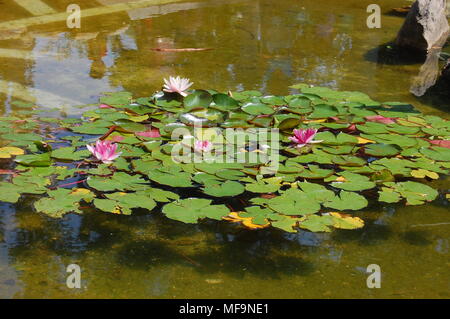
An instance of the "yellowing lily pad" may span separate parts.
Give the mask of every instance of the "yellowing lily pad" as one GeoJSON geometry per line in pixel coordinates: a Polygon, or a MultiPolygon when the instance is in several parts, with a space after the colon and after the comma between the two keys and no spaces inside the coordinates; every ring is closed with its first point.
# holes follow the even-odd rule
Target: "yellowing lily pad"
{"type": "Polygon", "coordinates": [[[230,214],[222,218],[225,220],[232,222],[240,222],[246,227],[250,229],[260,229],[265,228],[270,226],[270,222],[263,225],[255,224],[252,221],[253,217],[241,217],[238,212],[231,212],[230,214]]]}
{"type": "Polygon", "coordinates": [[[411,176],[418,178],[423,178],[428,177],[434,179],[438,179],[439,177],[439,175],[435,172],[430,171],[423,169],[417,169],[419,170],[415,170],[411,171],[411,176]]]}
{"type": "Polygon", "coordinates": [[[329,215],[333,217],[334,217],[334,222],[333,227],[343,229],[355,229],[362,228],[364,225],[364,221],[358,217],[352,217],[351,215],[339,213],[340,212],[330,212],[329,215]]]}
{"type": "Polygon", "coordinates": [[[21,149],[16,147],[3,147],[1,148],[0,149],[0,158],[1,158],[5,159],[10,158],[13,156],[19,155],[23,155],[25,153],[24,150],[21,149]]]}

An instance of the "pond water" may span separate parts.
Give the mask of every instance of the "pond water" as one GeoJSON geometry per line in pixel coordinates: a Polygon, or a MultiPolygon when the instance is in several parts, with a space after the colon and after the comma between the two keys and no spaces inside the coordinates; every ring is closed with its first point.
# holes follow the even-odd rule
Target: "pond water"
{"type": "MultiPolygon", "coordinates": [[[[102,92],[128,90],[135,96],[148,96],[161,87],[162,78],[177,74],[189,77],[197,88],[213,88],[221,91],[250,89],[275,94],[289,94],[288,86],[300,82],[343,90],[362,91],[379,101],[404,101],[412,104],[425,113],[448,117],[449,101],[441,91],[418,99],[408,92],[421,63],[377,63],[380,51],[376,47],[392,41],[404,18],[386,14],[391,8],[405,5],[407,1],[383,0],[382,29],[366,28],[366,9],[372,0],[303,0],[299,1],[245,0],[162,1],[158,6],[142,0],[131,10],[124,0],[76,0],[89,17],[82,20],[80,29],[68,29],[65,22],[56,13],[64,11],[73,0],[0,2],[0,114],[15,114],[14,100],[30,101],[44,107],[60,107],[60,116],[77,116],[82,112],[76,105],[96,102],[102,92]],[[153,48],[182,48],[186,47],[213,48],[203,52],[157,52],[153,48]]],[[[33,212],[30,197],[14,205],[0,203],[0,298],[391,298],[450,298],[450,230],[448,201],[442,198],[424,206],[383,205],[372,207],[357,214],[367,222],[363,229],[320,234],[303,231],[293,235],[272,229],[251,231],[226,223],[208,222],[193,226],[169,220],[161,215],[137,212],[131,216],[118,216],[104,213],[70,214],[57,221],[33,212]],[[78,264],[82,271],[82,289],[70,289],[65,285],[68,264],[78,264]],[[368,289],[366,267],[378,263],[382,272],[381,289],[368,289]]],[[[449,188],[448,179],[434,182],[442,189],[449,188]]]]}

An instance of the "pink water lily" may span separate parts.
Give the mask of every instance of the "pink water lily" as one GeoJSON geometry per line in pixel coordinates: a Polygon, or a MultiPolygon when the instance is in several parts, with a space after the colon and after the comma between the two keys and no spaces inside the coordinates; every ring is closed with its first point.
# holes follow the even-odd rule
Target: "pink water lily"
{"type": "Polygon", "coordinates": [[[104,163],[108,164],[110,163],[117,158],[123,153],[121,152],[117,152],[117,147],[118,145],[107,140],[103,141],[102,140],[98,140],[95,145],[95,146],[90,145],[86,145],[88,150],[93,154],[96,158],[104,163]]]}
{"type": "Polygon", "coordinates": [[[165,83],[163,87],[163,91],[171,93],[177,93],[183,96],[187,96],[188,95],[185,91],[191,86],[194,84],[187,78],[180,78],[180,76],[174,77],[170,76],[169,79],[170,80],[164,79],[165,83]]]}
{"type": "Polygon", "coordinates": [[[314,138],[317,133],[317,129],[295,129],[293,130],[294,136],[288,138],[295,143],[297,147],[302,147],[310,143],[318,143],[322,142],[322,140],[316,141],[313,140],[314,138]]]}
{"type": "Polygon", "coordinates": [[[205,141],[197,140],[194,145],[194,149],[199,152],[208,152],[212,149],[213,145],[210,141],[204,140],[205,141]]]}

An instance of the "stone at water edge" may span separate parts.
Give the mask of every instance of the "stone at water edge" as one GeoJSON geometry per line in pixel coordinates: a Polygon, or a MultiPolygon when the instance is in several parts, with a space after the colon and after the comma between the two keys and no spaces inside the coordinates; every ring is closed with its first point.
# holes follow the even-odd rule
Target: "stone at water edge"
{"type": "Polygon", "coordinates": [[[405,21],[396,38],[396,44],[400,47],[418,50],[425,53],[439,41],[446,34],[448,35],[450,29],[446,15],[447,6],[446,5],[446,0],[417,0],[413,5],[407,16],[405,21]]]}

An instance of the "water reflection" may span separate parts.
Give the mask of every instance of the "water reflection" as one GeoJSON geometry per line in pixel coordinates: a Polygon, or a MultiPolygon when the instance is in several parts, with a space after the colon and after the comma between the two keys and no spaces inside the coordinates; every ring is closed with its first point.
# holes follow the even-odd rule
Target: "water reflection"
{"type": "Polygon", "coordinates": [[[4,204],[0,204],[0,298],[11,298],[22,289],[17,277],[17,271],[15,267],[10,265],[9,249],[16,245],[17,233],[15,218],[15,209],[12,205],[4,204]]]}
{"type": "MultiPolygon", "coordinates": [[[[168,220],[158,214],[147,215],[117,216],[88,212],[82,215],[69,214],[59,221],[42,217],[30,211],[25,202],[22,210],[15,212],[9,204],[2,210],[0,228],[2,243],[0,247],[0,266],[3,270],[0,280],[0,290],[3,297],[154,297],[194,297],[229,296],[264,297],[349,297],[392,296],[400,291],[403,296],[445,296],[448,283],[448,225],[411,227],[412,223],[422,222],[423,212],[400,209],[394,215],[392,210],[365,212],[366,226],[362,230],[316,234],[304,231],[294,234],[268,229],[257,231],[247,231],[236,225],[213,222],[192,226],[168,220]],[[402,276],[396,283],[388,282],[382,291],[374,292],[364,288],[366,266],[372,263],[379,264],[385,274],[391,277],[409,273],[412,277],[402,276]],[[65,285],[65,267],[73,262],[79,264],[83,270],[83,290],[70,290],[65,285]],[[418,272],[433,273],[433,277],[419,278],[412,275],[418,272]],[[298,290],[280,290],[280,285],[297,287],[298,290]],[[380,224],[379,220],[389,218],[389,225],[380,224]],[[431,280],[434,287],[431,292],[426,288],[431,280]],[[412,285],[416,288],[408,292],[404,288],[412,285]],[[418,255],[420,260],[426,259],[427,263],[418,263],[418,255]]],[[[426,207],[422,209],[432,215],[435,222],[445,220],[446,210],[426,207]]]]}
{"type": "MultiPolygon", "coordinates": [[[[329,0],[322,6],[311,0],[300,2],[285,0],[274,6],[269,0],[249,1],[244,0],[226,1],[220,0],[166,3],[162,5],[150,5],[129,9],[122,7],[111,14],[95,15],[100,5],[123,6],[129,2],[125,1],[81,1],[81,7],[92,16],[83,20],[82,29],[68,30],[62,20],[56,23],[35,25],[19,10],[6,3],[0,3],[3,21],[24,21],[5,24],[0,22],[0,84],[1,104],[8,108],[12,99],[29,100],[43,106],[56,107],[66,104],[68,113],[81,113],[79,109],[70,106],[95,102],[101,92],[127,89],[137,96],[150,94],[159,88],[162,78],[171,74],[180,74],[191,77],[198,87],[212,87],[220,90],[239,89],[258,89],[268,93],[285,94],[289,84],[302,81],[317,85],[326,85],[334,88],[365,91],[376,98],[406,100],[429,112],[429,107],[417,102],[408,92],[411,78],[418,73],[419,65],[395,66],[380,66],[362,58],[368,48],[374,48],[393,37],[402,22],[402,18],[386,16],[382,31],[364,29],[365,2],[351,1],[339,6],[329,0]],[[215,49],[207,52],[154,52],[151,48],[179,48],[184,47],[211,47],[215,49]],[[399,80],[398,73],[404,73],[399,80]]],[[[59,1],[53,6],[57,12],[64,11],[67,1],[59,1]]]]}

